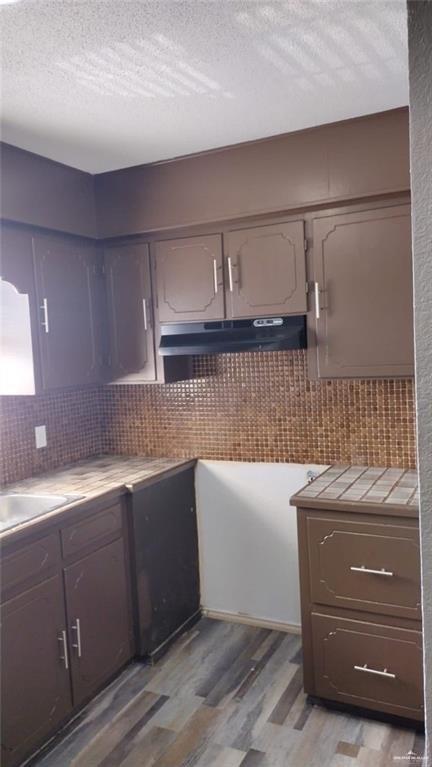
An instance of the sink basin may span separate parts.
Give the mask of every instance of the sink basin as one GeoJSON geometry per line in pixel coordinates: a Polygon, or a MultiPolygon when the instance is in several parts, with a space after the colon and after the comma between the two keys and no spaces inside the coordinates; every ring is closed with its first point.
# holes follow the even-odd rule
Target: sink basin
{"type": "Polygon", "coordinates": [[[63,495],[38,495],[11,493],[0,494],[0,532],[10,528],[59,508],[81,498],[83,496],[63,495]]]}

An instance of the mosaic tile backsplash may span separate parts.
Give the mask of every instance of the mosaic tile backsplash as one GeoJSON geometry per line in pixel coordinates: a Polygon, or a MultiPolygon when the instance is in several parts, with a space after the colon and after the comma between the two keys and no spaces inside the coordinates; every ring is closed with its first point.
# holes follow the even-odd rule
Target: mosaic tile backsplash
{"type": "Polygon", "coordinates": [[[38,396],[0,397],[1,440],[0,461],[0,481],[4,483],[16,481],[44,472],[101,452],[102,434],[101,387],[92,387],[38,396]],[[35,444],[34,427],[38,425],[47,425],[47,448],[36,449],[35,444]]]}
{"type": "Polygon", "coordinates": [[[412,380],[355,380],[311,381],[307,375],[306,351],[289,352],[261,352],[204,356],[195,359],[195,379],[171,385],[104,387],[102,408],[105,420],[104,451],[118,453],[141,453],[149,456],[196,457],[211,459],[283,462],[352,463],[374,466],[415,467],[414,394],[412,380]]]}
{"type": "Polygon", "coordinates": [[[411,468],[415,466],[414,384],[412,380],[358,380],[312,381],[307,378],[305,351],[229,354],[195,358],[195,376],[193,380],[167,385],[105,386],[34,397],[2,397],[2,480],[12,482],[98,453],[141,454],[151,457],[197,457],[226,460],[335,463],[340,462],[366,465],[411,468]],[[34,448],[34,425],[47,424],[48,447],[39,451],[34,448]]]}

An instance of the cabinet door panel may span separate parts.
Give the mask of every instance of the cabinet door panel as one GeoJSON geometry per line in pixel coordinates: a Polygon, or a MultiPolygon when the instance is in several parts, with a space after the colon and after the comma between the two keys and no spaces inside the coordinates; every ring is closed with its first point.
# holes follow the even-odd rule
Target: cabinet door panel
{"type": "Polygon", "coordinates": [[[423,719],[422,631],[402,629],[355,620],[346,620],[342,617],[312,613],[312,626],[316,683],[316,693],[320,696],[344,703],[361,706],[415,719],[423,719]]]}
{"type": "Polygon", "coordinates": [[[132,655],[128,589],[123,540],[119,539],[64,570],[68,621],[71,651],[71,664],[74,704],[76,705],[88,698],[108,679],[129,660],[132,655]]]}
{"type": "Polygon", "coordinates": [[[413,375],[413,341],[410,206],[403,205],[329,217],[315,220],[313,239],[314,276],[320,287],[320,315],[316,322],[318,366],[319,377],[382,376],[413,375]]]}
{"type": "Polygon", "coordinates": [[[151,293],[149,254],[147,244],[136,244],[107,248],[105,252],[105,262],[110,333],[111,379],[126,383],[142,380],[155,380],[156,375],[151,293]]]}
{"type": "Polygon", "coordinates": [[[0,275],[2,280],[13,285],[19,295],[19,309],[11,315],[3,296],[2,301],[4,314],[1,318],[1,342],[0,347],[2,375],[0,379],[0,393],[5,395],[34,394],[41,389],[38,331],[39,318],[37,305],[33,265],[32,236],[30,230],[23,230],[13,226],[2,224],[0,228],[0,275]],[[31,344],[25,343],[25,339],[31,339],[31,344]],[[27,307],[24,297],[28,300],[27,307]]]}
{"type": "Polygon", "coordinates": [[[98,255],[95,247],[68,238],[37,235],[33,241],[37,297],[40,310],[39,334],[42,362],[43,385],[46,389],[91,383],[99,381],[101,365],[98,306],[98,255]]]}
{"type": "Polygon", "coordinates": [[[224,307],[222,253],[221,235],[207,235],[200,237],[195,237],[159,242],[155,244],[158,308],[159,322],[213,320],[224,319],[224,307]]]}
{"type": "Polygon", "coordinates": [[[43,742],[68,714],[72,706],[69,673],[62,658],[62,644],[58,638],[66,627],[63,591],[60,576],[56,576],[2,605],[1,653],[2,673],[2,764],[6,767],[17,764],[43,742]]]}
{"type": "Polygon", "coordinates": [[[305,313],[307,309],[304,238],[304,221],[295,221],[230,232],[227,236],[229,278],[227,288],[227,303],[229,316],[234,318],[305,313]]]}

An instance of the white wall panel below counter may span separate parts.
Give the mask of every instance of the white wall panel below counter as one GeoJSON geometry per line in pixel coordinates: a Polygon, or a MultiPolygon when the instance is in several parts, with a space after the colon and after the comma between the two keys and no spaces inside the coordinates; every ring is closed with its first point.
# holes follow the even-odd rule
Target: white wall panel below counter
{"type": "Polygon", "coordinates": [[[254,463],[219,461],[199,461],[196,470],[196,491],[199,528],[202,606],[209,611],[278,624],[285,628],[300,627],[300,607],[296,511],[289,503],[290,497],[307,483],[307,470],[323,471],[327,466],[293,464],[254,463]]]}

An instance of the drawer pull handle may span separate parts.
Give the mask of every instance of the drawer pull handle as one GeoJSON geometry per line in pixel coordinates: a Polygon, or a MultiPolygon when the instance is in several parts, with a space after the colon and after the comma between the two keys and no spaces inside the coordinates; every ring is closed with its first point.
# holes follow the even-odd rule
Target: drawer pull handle
{"type": "Polygon", "coordinates": [[[364,566],[351,566],[350,571],[383,576],[393,577],[394,573],[383,568],[379,569],[371,569],[364,566]]]}
{"type": "Polygon", "coordinates": [[[391,679],[396,679],[396,675],[390,672],[385,668],[383,671],[375,669],[369,668],[366,663],[362,666],[354,665],[354,670],[380,676],[391,679]]]}

